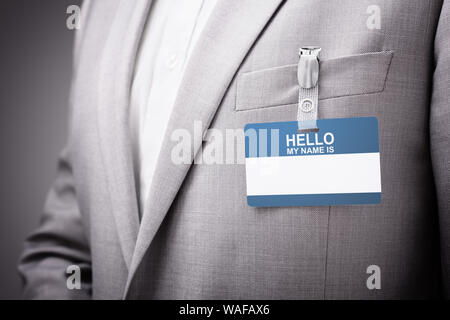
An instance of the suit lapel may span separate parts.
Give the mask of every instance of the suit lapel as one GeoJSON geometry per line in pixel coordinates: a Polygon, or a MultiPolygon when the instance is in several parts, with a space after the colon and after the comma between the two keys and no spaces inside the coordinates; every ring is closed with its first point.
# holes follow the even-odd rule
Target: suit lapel
{"type": "Polygon", "coordinates": [[[101,148],[107,179],[107,184],[111,199],[111,207],[119,237],[121,248],[128,268],[129,268],[137,237],[139,226],[139,218],[134,175],[130,132],[128,124],[128,111],[130,90],[137,48],[150,4],[150,1],[142,0],[117,0],[116,16],[113,22],[104,50],[100,67],[98,106],[98,112],[97,116],[101,148]]]}
{"type": "MultiPolygon", "coordinates": [[[[283,0],[219,0],[198,42],[186,69],[165,136],[147,201],[147,208],[144,213],[130,270],[126,292],[135,273],[172,203],[191,165],[175,165],[171,159],[171,151],[174,144],[170,139],[171,133],[175,130],[180,128],[187,129],[194,138],[193,125],[195,121],[201,121],[203,132],[208,128],[222,99],[226,92],[228,87],[240,65],[253,44],[280,4],[283,0]]],[[[202,141],[194,141],[194,156],[199,149],[202,141]]]]}

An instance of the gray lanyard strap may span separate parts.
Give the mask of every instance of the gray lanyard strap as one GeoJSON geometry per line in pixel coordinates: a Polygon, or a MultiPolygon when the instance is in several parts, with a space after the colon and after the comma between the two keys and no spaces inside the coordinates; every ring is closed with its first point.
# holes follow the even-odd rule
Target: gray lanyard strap
{"type": "Polygon", "coordinates": [[[300,49],[299,55],[298,72],[297,74],[299,85],[298,116],[297,114],[298,127],[299,131],[312,131],[317,130],[318,107],[319,81],[319,55],[322,48],[316,47],[304,47],[300,49]]]}

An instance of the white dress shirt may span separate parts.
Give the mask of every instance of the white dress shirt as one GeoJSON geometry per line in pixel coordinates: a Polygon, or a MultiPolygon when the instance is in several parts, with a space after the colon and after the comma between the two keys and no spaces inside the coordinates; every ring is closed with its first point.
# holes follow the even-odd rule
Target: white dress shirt
{"type": "Polygon", "coordinates": [[[141,216],[145,209],[145,201],[148,195],[163,140],[187,61],[214,7],[217,0],[153,0],[152,5],[139,50],[131,92],[130,111],[130,123],[133,139],[137,186],[139,196],[141,216]]]}

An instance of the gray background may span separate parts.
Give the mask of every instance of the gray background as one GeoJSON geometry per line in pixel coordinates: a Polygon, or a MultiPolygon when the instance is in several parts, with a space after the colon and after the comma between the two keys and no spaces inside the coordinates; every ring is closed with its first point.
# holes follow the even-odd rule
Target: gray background
{"type": "Polygon", "coordinates": [[[0,299],[20,299],[20,280],[16,270],[24,239],[38,224],[47,191],[56,173],[56,157],[65,143],[69,92],[71,72],[72,50],[74,32],[66,29],[67,7],[72,4],[80,4],[82,0],[1,0],[0,7],[0,158],[0,299]]]}

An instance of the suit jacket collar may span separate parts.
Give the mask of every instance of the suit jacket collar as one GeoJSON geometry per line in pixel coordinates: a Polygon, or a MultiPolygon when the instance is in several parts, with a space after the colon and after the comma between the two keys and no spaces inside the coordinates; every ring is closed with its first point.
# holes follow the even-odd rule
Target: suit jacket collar
{"type": "Polygon", "coordinates": [[[130,97],[130,90],[137,51],[151,2],[146,0],[108,0],[117,2],[116,15],[110,30],[103,53],[100,68],[97,109],[97,117],[101,152],[102,150],[104,168],[107,179],[106,184],[110,195],[112,215],[115,221],[122,251],[127,267],[130,267],[139,228],[139,222],[138,205],[135,184],[132,154],[131,135],[128,124],[128,109],[130,97]]]}
{"type": "MultiPolygon", "coordinates": [[[[193,125],[195,121],[201,121],[204,131],[208,128],[223,97],[236,72],[253,44],[283,0],[219,0],[199,40],[187,66],[178,94],[165,136],[147,201],[147,208],[144,213],[131,263],[125,295],[126,296],[137,269],[171,206],[191,165],[175,165],[171,159],[171,152],[173,145],[170,139],[171,133],[175,130],[181,128],[187,129],[194,138],[193,125]]],[[[201,145],[201,141],[194,141],[193,159],[201,145]]],[[[130,175],[129,168],[115,166],[130,175]]],[[[132,222],[133,229],[136,222],[132,222]]],[[[132,188],[128,182],[128,188],[132,188]]],[[[132,202],[129,198],[127,203],[132,202]]]]}

